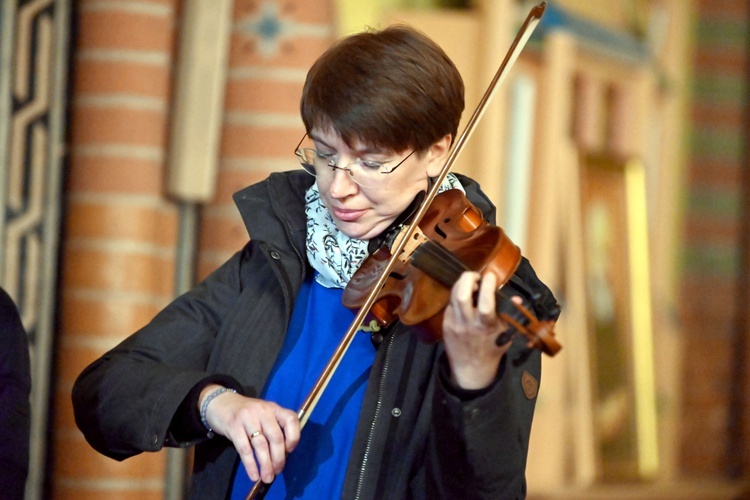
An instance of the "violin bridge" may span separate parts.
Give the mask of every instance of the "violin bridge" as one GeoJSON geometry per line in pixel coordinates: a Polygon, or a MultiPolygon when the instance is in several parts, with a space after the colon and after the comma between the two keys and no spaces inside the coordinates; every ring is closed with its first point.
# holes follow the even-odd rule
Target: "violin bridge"
{"type": "MultiPolygon", "coordinates": [[[[419,246],[430,240],[422,231],[418,226],[412,236],[406,243],[401,254],[398,257],[399,261],[405,264],[409,263],[412,255],[419,246]]],[[[397,248],[401,243],[408,228],[406,228],[395,237],[392,248],[397,248]]]]}

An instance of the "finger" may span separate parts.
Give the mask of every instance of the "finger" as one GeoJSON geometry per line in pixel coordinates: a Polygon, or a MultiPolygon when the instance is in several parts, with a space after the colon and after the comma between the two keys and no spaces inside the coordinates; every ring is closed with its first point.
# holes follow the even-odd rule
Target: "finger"
{"type": "Polygon", "coordinates": [[[477,290],[480,277],[478,273],[466,271],[462,274],[454,285],[451,294],[451,302],[456,311],[461,319],[465,320],[472,315],[474,306],[474,291],[477,290]]]}
{"type": "Polygon", "coordinates": [[[495,306],[496,304],[495,294],[497,287],[497,279],[494,273],[488,273],[483,276],[479,285],[479,297],[477,305],[477,310],[480,316],[481,321],[485,324],[491,324],[496,322],[497,315],[495,306]]]}
{"type": "Polygon", "coordinates": [[[280,409],[276,414],[277,421],[283,430],[286,452],[291,453],[296,447],[300,438],[300,423],[297,414],[289,410],[280,409]]]}
{"type": "Polygon", "coordinates": [[[259,431],[247,429],[248,437],[260,470],[260,477],[264,483],[271,483],[275,476],[275,474],[268,443],[262,428],[259,431]]]}
{"type": "Polygon", "coordinates": [[[256,482],[260,479],[260,472],[254,455],[252,446],[246,433],[242,432],[240,436],[230,436],[230,438],[234,444],[235,448],[240,456],[240,458],[251,481],[256,482]]]}
{"type": "Polygon", "coordinates": [[[281,428],[276,425],[267,428],[264,435],[269,451],[271,463],[274,474],[278,474],[283,470],[287,453],[286,450],[284,433],[282,432],[281,428]]]}

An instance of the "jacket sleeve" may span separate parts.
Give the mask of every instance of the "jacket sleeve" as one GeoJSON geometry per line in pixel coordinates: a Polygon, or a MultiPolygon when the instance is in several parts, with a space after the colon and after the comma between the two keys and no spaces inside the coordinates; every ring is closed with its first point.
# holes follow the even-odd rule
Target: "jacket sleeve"
{"type": "MultiPolygon", "coordinates": [[[[439,361],[438,377],[433,403],[433,422],[426,449],[427,498],[467,498],[510,499],[526,497],[525,471],[533,414],[541,376],[541,351],[527,349],[525,339],[518,335],[501,362],[496,380],[490,387],[480,391],[461,391],[451,386],[447,360],[444,353],[439,361]]],[[[527,260],[523,258],[515,274],[535,296],[534,313],[542,319],[558,319],[559,306],[552,292],[538,278],[527,260]]]]}
{"type": "Polygon", "coordinates": [[[144,451],[155,451],[166,445],[179,445],[170,434],[170,424],[180,405],[193,388],[210,375],[205,369],[223,319],[240,295],[242,266],[253,245],[249,243],[242,252],[238,253],[192,290],[174,300],[148,324],[88,366],[78,377],[73,387],[72,396],[76,423],[92,447],[101,453],[115,459],[121,460],[144,451]]]}
{"type": "MultiPolygon", "coordinates": [[[[468,399],[462,397],[449,387],[444,376],[440,376],[433,403],[433,424],[428,439],[426,452],[427,498],[507,499],[526,498],[525,468],[532,420],[537,392],[530,389],[537,387],[540,376],[540,352],[526,349],[523,339],[516,339],[501,362],[498,378],[490,389],[468,399]]],[[[442,358],[442,370],[447,370],[447,360],[442,358]]]]}

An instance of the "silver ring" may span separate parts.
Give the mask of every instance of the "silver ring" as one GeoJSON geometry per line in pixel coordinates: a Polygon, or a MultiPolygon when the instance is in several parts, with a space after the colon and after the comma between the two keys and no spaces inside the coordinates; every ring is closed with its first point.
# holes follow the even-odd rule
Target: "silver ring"
{"type": "Polygon", "coordinates": [[[261,435],[261,431],[254,431],[250,436],[250,438],[251,440],[256,437],[260,435],[261,435]]]}

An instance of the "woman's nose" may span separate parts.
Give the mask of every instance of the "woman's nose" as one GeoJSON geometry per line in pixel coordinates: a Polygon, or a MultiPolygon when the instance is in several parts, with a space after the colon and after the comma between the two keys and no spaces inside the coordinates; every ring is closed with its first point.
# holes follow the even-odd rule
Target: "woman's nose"
{"type": "Polygon", "coordinates": [[[338,199],[354,194],[358,191],[359,187],[354,181],[350,171],[347,167],[335,166],[333,173],[333,177],[329,187],[329,191],[332,197],[338,199]]]}

